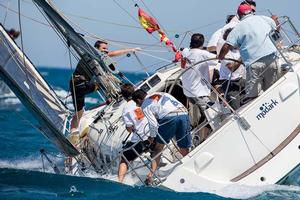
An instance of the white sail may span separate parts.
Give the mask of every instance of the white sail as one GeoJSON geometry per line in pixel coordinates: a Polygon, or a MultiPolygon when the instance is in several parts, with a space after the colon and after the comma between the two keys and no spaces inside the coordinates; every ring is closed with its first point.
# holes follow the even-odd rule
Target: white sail
{"type": "Polygon", "coordinates": [[[77,155],[78,151],[73,146],[66,138],[63,134],[64,133],[66,121],[69,114],[68,110],[61,102],[53,91],[34,67],[14,42],[8,35],[3,27],[0,25],[0,75],[3,80],[18,97],[21,101],[35,116],[38,120],[41,126],[40,128],[50,141],[54,143],[59,149],[67,155],[77,155]]]}

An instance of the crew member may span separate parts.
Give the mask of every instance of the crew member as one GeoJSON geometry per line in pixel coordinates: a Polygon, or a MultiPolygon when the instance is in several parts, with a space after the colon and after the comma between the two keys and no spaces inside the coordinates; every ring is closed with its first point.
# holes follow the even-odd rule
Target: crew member
{"type": "Polygon", "coordinates": [[[94,47],[100,51],[106,53],[107,53],[108,56],[113,57],[120,56],[125,54],[132,53],[138,51],[139,51],[142,49],[138,47],[134,48],[120,49],[121,50],[108,51],[108,44],[107,42],[98,40],[98,41],[95,42],[94,47]]]}
{"type": "Polygon", "coordinates": [[[269,33],[273,30],[275,30],[278,23],[276,16],[272,16],[272,18],[264,16],[253,15],[252,6],[245,4],[239,6],[237,13],[241,20],[231,32],[221,50],[219,57],[220,60],[224,59],[225,55],[233,48],[239,48],[242,60],[246,67],[246,96],[245,103],[258,96],[263,91],[264,91],[274,83],[277,79],[278,74],[277,63],[276,48],[269,37],[269,33]]]}
{"type": "Polygon", "coordinates": [[[132,94],[135,90],[133,85],[129,84],[124,84],[121,88],[121,93],[124,98],[127,102],[123,110],[122,116],[127,130],[132,135],[130,141],[124,146],[124,150],[123,155],[120,162],[118,176],[119,182],[123,182],[126,172],[128,168],[128,162],[135,160],[138,156],[136,153],[140,154],[146,151],[150,146],[148,141],[149,133],[149,129],[148,122],[143,113],[142,109],[136,105],[136,104],[132,99],[132,94]]]}
{"type": "Polygon", "coordinates": [[[147,93],[141,89],[135,91],[132,95],[132,99],[136,102],[137,105],[141,107],[149,123],[150,133],[149,143],[152,144],[155,138],[156,143],[151,156],[154,158],[151,164],[151,171],[147,176],[146,183],[151,183],[151,181],[153,174],[157,168],[158,164],[159,164],[162,151],[165,145],[169,143],[171,139],[175,136],[179,150],[182,155],[183,156],[187,155],[192,144],[191,139],[191,129],[187,111],[185,107],[176,99],[174,97],[167,93],[160,92],[154,93],[147,97],[147,93]]]}

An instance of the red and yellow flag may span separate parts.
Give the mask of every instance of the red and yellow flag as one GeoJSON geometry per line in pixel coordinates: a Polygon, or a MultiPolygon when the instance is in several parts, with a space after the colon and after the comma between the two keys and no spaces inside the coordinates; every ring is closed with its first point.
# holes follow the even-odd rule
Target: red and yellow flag
{"type": "Polygon", "coordinates": [[[150,16],[144,11],[140,8],[139,7],[138,14],[139,20],[141,25],[147,30],[147,32],[151,34],[153,32],[160,29],[159,25],[158,24],[154,18],[150,16]]]}
{"type": "Polygon", "coordinates": [[[143,27],[143,28],[147,30],[147,32],[151,34],[155,31],[159,31],[158,32],[160,39],[161,42],[165,43],[166,46],[171,47],[172,51],[175,53],[175,57],[174,62],[177,62],[182,59],[182,55],[180,51],[179,52],[173,43],[160,28],[159,25],[155,19],[149,15],[143,10],[140,7],[138,10],[138,15],[140,23],[143,27]]]}

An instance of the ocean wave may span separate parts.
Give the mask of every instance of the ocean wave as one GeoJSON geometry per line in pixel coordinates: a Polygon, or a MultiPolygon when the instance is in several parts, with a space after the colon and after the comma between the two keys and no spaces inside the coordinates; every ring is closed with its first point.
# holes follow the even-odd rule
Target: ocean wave
{"type": "MultiPolygon", "coordinates": [[[[191,191],[191,188],[188,189],[189,192],[177,193],[159,188],[147,187],[130,187],[116,182],[116,177],[111,175],[101,176],[94,174],[89,174],[85,177],[73,176],[49,176],[54,173],[49,163],[45,163],[45,171],[43,169],[43,164],[40,157],[28,157],[23,159],[11,160],[0,160],[0,168],[7,168],[13,170],[22,170],[38,172],[39,174],[34,173],[30,175],[28,172],[16,171],[21,176],[37,176],[45,182],[49,181],[51,182],[64,181],[63,186],[72,185],[70,189],[64,188],[67,193],[60,193],[59,196],[71,195],[72,196],[74,192],[72,189],[76,186],[76,191],[83,191],[79,193],[83,193],[89,196],[89,192],[97,192],[98,197],[117,197],[126,190],[126,197],[135,197],[131,199],[139,199],[138,195],[142,199],[149,199],[144,197],[150,197],[155,193],[159,193],[162,200],[163,199],[219,199],[271,199],[275,198],[280,199],[296,199],[300,198],[300,187],[296,186],[278,185],[252,186],[248,186],[237,184],[233,184],[218,191],[191,191]],[[116,191],[112,193],[106,193],[103,191],[97,191],[101,188],[105,187],[107,188],[114,188],[116,191]],[[90,188],[85,187],[88,185],[93,184],[90,188]],[[40,172],[45,172],[47,173],[39,173],[40,172]],[[145,196],[140,196],[142,194],[145,196]]],[[[24,181],[25,184],[39,185],[39,180],[36,179],[32,179],[33,182],[24,181]]],[[[49,184],[49,186],[45,184],[45,187],[50,187],[56,192],[62,188],[49,184]]],[[[14,183],[14,178],[10,175],[12,183],[14,183]]],[[[58,160],[62,158],[54,158],[58,160]]],[[[9,174],[12,172],[8,171],[7,173],[9,174]]],[[[1,176],[3,176],[3,172],[1,176]]]]}
{"type": "Polygon", "coordinates": [[[296,193],[300,192],[300,187],[296,186],[280,185],[273,184],[261,186],[249,186],[237,184],[233,184],[222,189],[214,193],[220,196],[228,198],[247,199],[262,196],[271,195],[272,193],[271,192],[276,193],[281,192],[279,193],[290,192],[296,192],[296,193]]]}
{"type": "MultiPolygon", "coordinates": [[[[58,87],[56,87],[55,90],[54,90],[57,95],[62,101],[62,102],[66,104],[67,108],[72,109],[74,109],[73,104],[72,98],[70,94],[70,92],[58,87]]],[[[99,99],[98,98],[90,97],[85,97],[85,103],[88,104],[95,104],[99,103],[99,99]]]]}
{"type": "MultiPolygon", "coordinates": [[[[30,156],[30,157],[12,160],[0,160],[0,168],[18,169],[34,171],[45,172],[50,173],[54,173],[51,165],[46,159],[42,160],[41,156],[35,157],[30,156]]],[[[51,161],[52,159],[54,163],[61,163],[62,161],[62,159],[57,157],[52,157],[51,155],[51,161]]]]}
{"type": "Polygon", "coordinates": [[[0,103],[1,109],[6,109],[5,105],[6,106],[12,106],[21,104],[20,100],[16,97],[6,97],[0,96],[0,103]]]}

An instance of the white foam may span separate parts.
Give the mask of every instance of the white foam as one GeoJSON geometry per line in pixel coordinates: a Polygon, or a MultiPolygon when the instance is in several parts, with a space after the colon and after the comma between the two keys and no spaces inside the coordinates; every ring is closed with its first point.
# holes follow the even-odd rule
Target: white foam
{"type": "Polygon", "coordinates": [[[4,98],[0,97],[0,105],[8,105],[6,106],[11,105],[16,105],[21,104],[20,100],[16,97],[14,97],[4,98]]]}
{"type": "MultiPolygon", "coordinates": [[[[42,160],[40,156],[36,157],[28,157],[23,159],[9,160],[0,160],[0,168],[20,169],[24,170],[39,171],[43,172],[44,171],[50,173],[54,172],[49,162],[47,162],[44,158],[44,170],[43,168],[43,164],[42,160]]],[[[57,157],[53,158],[53,162],[55,163],[59,161],[59,158],[55,158],[57,157]]]]}
{"type": "Polygon", "coordinates": [[[296,186],[278,185],[274,185],[254,186],[248,186],[236,184],[234,184],[223,188],[223,189],[213,193],[223,197],[232,198],[245,199],[257,196],[265,192],[276,191],[287,191],[300,192],[300,187],[296,186]]]}
{"type": "Polygon", "coordinates": [[[48,72],[44,71],[40,72],[40,74],[44,77],[48,76],[50,74],[48,72]]]}

